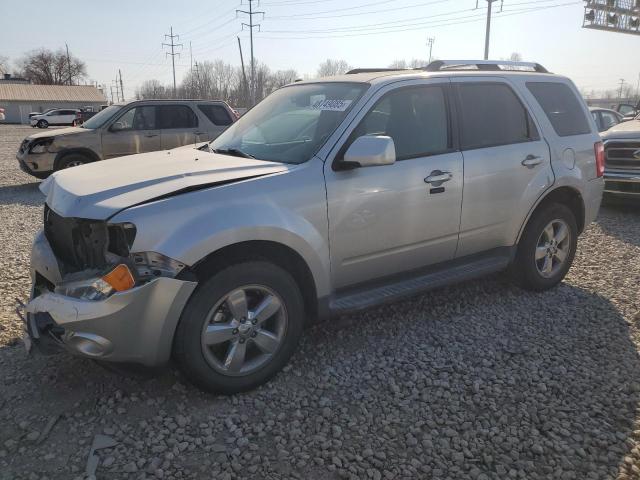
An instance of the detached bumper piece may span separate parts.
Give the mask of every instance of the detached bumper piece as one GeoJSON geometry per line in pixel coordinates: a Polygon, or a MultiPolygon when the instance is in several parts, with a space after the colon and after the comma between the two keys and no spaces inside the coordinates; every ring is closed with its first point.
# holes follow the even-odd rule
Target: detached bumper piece
{"type": "Polygon", "coordinates": [[[65,347],[61,339],[64,334],[64,329],[57,325],[50,314],[46,312],[40,312],[35,314],[31,314],[25,311],[26,306],[21,301],[15,311],[23,322],[23,342],[28,353],[31,353],[34,346],[40,354],[49,355],[61,352],[65,347]]]}

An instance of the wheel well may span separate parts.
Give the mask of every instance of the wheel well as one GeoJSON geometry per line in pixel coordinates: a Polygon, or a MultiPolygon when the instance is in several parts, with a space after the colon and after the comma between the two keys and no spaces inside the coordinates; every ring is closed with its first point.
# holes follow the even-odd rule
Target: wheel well
{"type": "Polygon", "coordinates": [[[217,272],[233,264],[254,260],[265,260],[277,265],[291,274],[298,285],[302,294],[306,313],[310,318],[315,320],[318,315],[318,305],[316,288],[312,273],[304,259],[294,250],[280,243],[268,241],[248,241],[230,245],[211,253],[194,265],[191,270],[196,276],[199,283],[217,272]]]}
{"type": "Polygon", "coordinates": [[[98,161],[99,157],[92,150],[85,148],[74,148],[61,151],[57,155],[54,162],[54,170],[58,169],[60,162],[67,156],[72,154],[76,154],[81,155],[89,159],[90,162],[98,161]]]}
{"type": "Polygon", "coordinates": [[[575,217],[578,229],[578,233],[581,234],[585,226],[585,208],[583,199],[578,191],[570,187],[560,187],[549,193],[538,205],[531,216],[532,216],[539,210],[552,203],[557,203],[565,205],[570,208],[575,217]]]}

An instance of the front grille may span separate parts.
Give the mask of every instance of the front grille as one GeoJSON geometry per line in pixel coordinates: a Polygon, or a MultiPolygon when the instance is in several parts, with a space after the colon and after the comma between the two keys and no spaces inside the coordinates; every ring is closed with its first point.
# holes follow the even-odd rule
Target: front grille
{"type": "Polygon", "coordinates": [[[606,159],[606,166],[610,168],[629,170],[640,170],[640,159],[635,158],[634,154],[640,151],[640,141],[631,141],[627,142],[619,141],[609,142],[605,145],[606,159]]]}
{"type": "Polygon", "coordinates": [[[89,269],[102,269],[107,265],[105,256],[108,240],[107,223],[98,221],[63,217],[56,213],[45,204],[44,217],[44,233],[56,257],[59,261],[61,269],[66,273],[89,269]]]}

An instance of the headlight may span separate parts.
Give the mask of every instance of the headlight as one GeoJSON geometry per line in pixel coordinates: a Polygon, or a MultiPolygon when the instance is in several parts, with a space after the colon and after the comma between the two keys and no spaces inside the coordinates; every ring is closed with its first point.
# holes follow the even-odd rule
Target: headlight
{"type": "Polygon", "coordinates": [[[131,254],[138,278],[148,280],[154,277],[167,277],[174,278],[185,268],[184,264],[159,253],[155,252],[141,252],[131,254]]]}
{"type": "Polygon", "coordinates": [[[49,151],[49,146],[54,142],[54,138],[41,138],[43,139],[38,139],[33,142],[30,148],[30,153],[40,154],[49,151]]]}
{"type": "Polygon", "coordinates": [[[59,285],[55,289],[55,293],[84,300],[102,300],[108,297],[113,293],[127,290],[134,287],[135,281],[133,276],[126,264],[120,264],[101,277],[94,277],[81,280],[67,282],[59,285]]]}

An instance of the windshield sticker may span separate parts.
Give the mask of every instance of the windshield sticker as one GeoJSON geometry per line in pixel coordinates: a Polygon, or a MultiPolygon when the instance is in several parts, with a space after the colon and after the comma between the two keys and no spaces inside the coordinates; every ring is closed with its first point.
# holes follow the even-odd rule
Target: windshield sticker
{"type": "Polygon", "coordinates": [[[315,110],[328,111],[333,111],[344,112],[349,106],[352,102],[352,100],[341,100],[335,99],[333,100],[322,100],[315,103],[311,105],[311,108],[315,110]]]}

